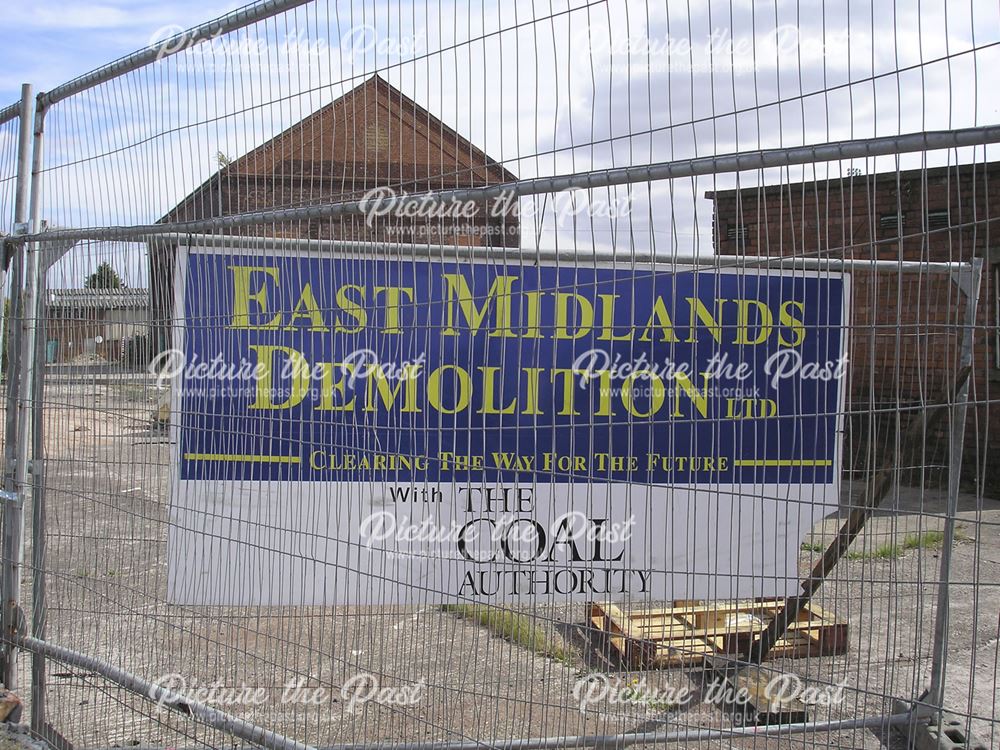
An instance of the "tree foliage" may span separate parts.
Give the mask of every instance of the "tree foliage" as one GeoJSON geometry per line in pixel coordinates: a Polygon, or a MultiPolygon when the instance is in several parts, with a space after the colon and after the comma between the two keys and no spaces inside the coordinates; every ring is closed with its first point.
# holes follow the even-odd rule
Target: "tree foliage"
{"type": "Polygon", "coordinates": [[[84,286],[89,289],[121,289],[124,285],[120,277],[116,270],[108,262],[103,262],[98,267],[95,272],[91,274],[85,279],[84,286]]]}

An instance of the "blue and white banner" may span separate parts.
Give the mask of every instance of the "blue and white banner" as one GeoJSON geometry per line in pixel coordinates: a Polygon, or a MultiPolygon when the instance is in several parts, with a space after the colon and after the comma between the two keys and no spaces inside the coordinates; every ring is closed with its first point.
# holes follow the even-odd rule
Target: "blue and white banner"
{"type": "Polygon", "coordinates": [[[175,348],[161,364],[172,378],[175,455],[172,484],[169,586],[173,601],[211,604],[377,604],[511,600],[722,598],[787,595],[798,589],[797,552],[805,531],[838,505],[849,280],[842,274],[767,270],[702,270],[652,266],[519,265],[501,262],[374,259],[313,254],[194,249],[178,254],[175,348]]]}

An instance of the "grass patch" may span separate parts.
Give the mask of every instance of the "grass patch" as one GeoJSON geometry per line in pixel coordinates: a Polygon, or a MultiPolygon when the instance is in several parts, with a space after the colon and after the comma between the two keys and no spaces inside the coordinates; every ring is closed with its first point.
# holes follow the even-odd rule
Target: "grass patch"
{"type": "MultiPolygon", "coordinates": [[[[655,711],[668,712],[681,708],[684,704],[680,702],[675,702],[647,697],[645,691],[636,687],[628,687],[622,693],[623,700],[641,704],[646,707],[655,711]]],[[[639,681],[633,680],[633,684],[639,681]]]]}
{"type": "Polygon", "coordinates": [[[854,561],[871,559],[884,560],[898,557],[901,553],[899,546],[894,543],[886,543],[872,550],[856,551],[848,551],[847,558],[854,561]]]}
{"type": "Polygon", "coordinates": [[[944,532],[940,531],[928,531],[918,535],[907,535],[904,540],[902,547],[904,551],[908,550],[941,546],[944,540],[944,532]]]}
{"type": "Polygon", "coordinates": [[[476,622],[499,637],[529,650],[536,654],[568,664],[572,661],[571,653],[562,643],[548,636],[542,628],[537,625],[528,617],[514,611],[481,605],[465,604],[443,605],[442,610],[476,622]]]}
{"type": "Polygon", "coordinates": [[[802,542],[801,549],[805,551],[816,552],[821,552],[825,551],[826,547],[822,542],[817,542],[814,541],[810,542],[802,542]]]}
{"type": "MultiPolygon", "coordinates": [[[[851,560],[865,560],[869,559],[884,560],[897,558],[908,551],[918,549],[939,548],[943,543],[945,534],[941,531],[927,531],[919,534],[908,534],[901,543],[892,542],[883,544],[873,550],[848,552],[847,557],[851,560]]],[[[956,533],[956,540],[960,537],[956,533]]]]}

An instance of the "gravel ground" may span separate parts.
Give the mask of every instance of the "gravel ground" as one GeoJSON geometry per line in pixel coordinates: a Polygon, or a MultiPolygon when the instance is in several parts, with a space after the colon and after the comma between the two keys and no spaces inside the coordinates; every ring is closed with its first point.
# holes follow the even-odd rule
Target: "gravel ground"
{"type": "MultiPolygon", "coordinates": [[[[148,426],[158,393],[141,380],[80,384],[64,378],[48,387],[45,432],[47,451],[47,638],[152,680],[177,673],[191,686],[263,689],[263,697],[249,706],[225,700],[217,707],[311,745],[404,740],[485,740],[646,730],[667,731],[733,727],[730,717],[709,705],[697,702],[678,708],[656,699],[623,704],[600,700],[581,713],[578,697],[580,679],[599,674],[616,685],[640,684],[652,690],[703,686],[705,674],[696,668],[632,672],[615,660],[604,640],[586,626],[583,604],[519,610],[569,654],[557,661],[497,636],[476,622],[433,606],[404,608],[341,608],[181,607],[165,603],[169,444],[148,426]],[[418,701],[408,705],[352,704],[341,690],[359,675],[373,675],[381,687],[417,687],[418,701]],[[281,698],[290,681],[309,688],[318,705],[281,698]]],[[[850,649],[843,656],[771,661],[767,667],[827,686],[845,683],[842,703],[809,709],[815,720],[864,717],[892,711],[892,699],[919,695],[930,673],[940,545],[913,547],[896,556],[879,554],[879,548],[942,527],[943,494],[904,488],[896,491],[821,590],[819,604],[850,624],[850,649]]],[[[960,540],[954,548],[947,692],[947,708],[971,716],[971,726],[990,747],[1000,746],[998,694],[996,688],[1000,595],[1000,502],[962,495],[960,540]]],[[[77,747],[239,746],[245,743],[160,708],[82,670],[50,662],[45,705],[49,722],[77,747]]],[[[875,732],[861,729],[815,735],[691,741],[681,745],[709,748],[881,747],[875,732]]],[[[833,536],[840,520],[831,517],[812,530],[816,546],[833,536]]],[[[804,574],[821,554],[804,548],[799,564],[804,574]]],[[[20,695],[27,696],[28,658],[21,657],[20,695]]],[[[24,589],[30,592],[33,572],[28,569],[24,589]]]]}

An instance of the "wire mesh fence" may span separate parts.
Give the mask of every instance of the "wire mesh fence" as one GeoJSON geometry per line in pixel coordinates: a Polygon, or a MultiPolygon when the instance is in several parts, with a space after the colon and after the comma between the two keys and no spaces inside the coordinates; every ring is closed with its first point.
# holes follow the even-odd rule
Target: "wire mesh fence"
{"type": "Polygon", "coordinates": [[[549,747],[678,743],[698,747],[908,747],[931,736],[971,747],[998,743],[1000,460],[997,397],[1000,258],[991,239],[1000,193],[995,106],[1000,20],[995,5],[675,4],[595,2],[481,4],[270,2],[252,5],[187,32],[188,18],[154,33],[148,48],[38,96],[22,122],[15,104],[0,119],[0,210],[7,225],[5,343],[4,667],[36,734],[58,747],[549,747]]]}

